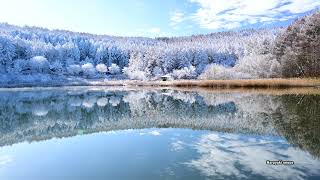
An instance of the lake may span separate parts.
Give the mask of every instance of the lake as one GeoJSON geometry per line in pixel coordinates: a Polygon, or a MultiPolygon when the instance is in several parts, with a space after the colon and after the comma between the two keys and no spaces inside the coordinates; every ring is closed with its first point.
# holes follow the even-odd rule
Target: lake
{"type": "Polygon", "coordinates": [[[6,180],[25,179],[29,180],[84,179],[148,179],[243,179],[320,179],[320,89],[294,90],[289,89],[277,90],[232,90],[137,88],[105,87],[61,87],[59,88],[38,88],[0,89],[0,179],[6,180]],[[280,161],[288,164],[270,165],[266,161],[280,161]]]}

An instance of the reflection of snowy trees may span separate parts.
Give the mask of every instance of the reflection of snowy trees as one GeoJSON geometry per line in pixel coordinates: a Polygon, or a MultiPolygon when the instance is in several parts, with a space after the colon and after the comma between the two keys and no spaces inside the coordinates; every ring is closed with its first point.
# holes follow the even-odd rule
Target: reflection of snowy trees
{"type": "Polygon", "coordinates": [[[97,105],[103,107],[107,105],[108,103],[108,99],[104,97],[102,97],[97,100],[97,105]]]}
{"type": "MultiPolygon", "coordinates": [[[[278,128],[273,126],[275,121],[279,125],[279,119],[292,118],[296,117],[301,112],[295,111],[291,112],[290,107],[286,106],[289,109],[285,111],[282,103],[286,100],[290,100],[291,96],[285,97],[259,94],[237,93],[220,93],[186,92],[170,90],[149,91],[119,91],[117,90],[107,91],[96,89],[83,89],[74,87],[68,90],[61,90],[55,89],[51,90],[15,91],[4,91],[0,92],[0,144],[10,144],[26,140],[45,139],[54,137],[69,136],[77,134],[79,130],[87,133],[99,131],[105,131],[121,129],[149,128],[154,127],[171,127],[201,129],[220,131],[262,134],[275,134],[278,128]]],[[[316,116],[319,111],[315,111],[316,116]]]]}
{"type": "Polygon", "coordinates": [[[280,112],[276,114],[278,118],[275,118],[274,123],[278,133],[285,137],[288,141],[309,152],[315,156],[320,157],[320,108],[319,104],[320,100],[320,95],[297,95],[289,97],[287,94],[281,97],[281,103],[280,112]]]}

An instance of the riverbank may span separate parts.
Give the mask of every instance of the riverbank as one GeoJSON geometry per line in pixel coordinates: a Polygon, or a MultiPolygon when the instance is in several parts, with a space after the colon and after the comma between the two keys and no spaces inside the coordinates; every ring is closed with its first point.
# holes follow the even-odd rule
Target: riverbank
{"type": "Polygon", "coordinates": [[[8,88],[31,87],[49,87],[72,86],[135,86],[158,87],[187,87],[216,88],[288,88],[311,87],[320,87],[320,78],[296,78],[284,79],[280,78],[258,79],[247,79],[225,80],[183,80],[161,81],[149,81],[127,80],[96,79],[74,78],[67,78],[58,78],[54,80],[48,78],[48,80],[36,81],[21,81],[4,83],[0,83],[0,88],[8,88]]]}
{"type": "Polygon", "coordinates": [[[145,82],[137,81],[130,81],[126,82],[126,85],[141,86],[161,86],[184,87],[195,87],[218,88],[276,88],[299,87],[320,87],[320,79],[297,79],[299,78],[285,79],[277,78],[275,79],[249,79],[227,80],[185,80],[163,81],[149,81],[145,82]]]}

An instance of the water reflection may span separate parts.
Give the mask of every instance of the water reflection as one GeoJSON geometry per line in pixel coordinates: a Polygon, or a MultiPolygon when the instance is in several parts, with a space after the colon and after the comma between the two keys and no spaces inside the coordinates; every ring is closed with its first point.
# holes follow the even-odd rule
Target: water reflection
{"type": "MultiPolygon", "coordinates": [[[[34,150],[41,145],[31,144],[16,144],[24,141],[33,142],[41,141],[44,149],[48,149],[58,142],[63,143],[69,140],[63,139],[56,139],[45,141],[54,138],[73,137],[82,141],[71,140],[83,145],[79,147],[91,147],[90,153],[96,154],[97,159],[91,161],[98,169],[100,162],[98,156],[104,156],[104,151],[94,152],[94,146],[101,147],[106,144],[102,139],[97,140],[89,135],[81,136],[75,136],[97,132],[115,132],[128,129],[143,129],[134,131],[130,136],[122,137],[123,143],[128,142],[132,135],[137,142],[151,136],[165,139],[153,141],[153,146],[164,149],[160,152],[156,149],[147,149],[142,143],[130,143],[127,148],[139,148],[139,153],[131,156],[121,157],[116,161],[121,161],[125,158],[135,162],[153,152],[162,157],[172,157],[162,164],[152,165],[144,164],[136,167],[138,172],[142,168],[150,169],[149,179],[179,177],[183,179],[206,178],[246,178],[250,179],[263,178],[308,178],[320,176],[320,137],[320,95],[312,94],[290,94],[278,95],[274,93],[222,92],[164,90],[127,90],[96,88],[77,88],[63,88],[0,90],[0,178],[1,176],[1,166],[14,162],[14,156],[6,153],[13,149],[18,152],[20,147],[21,152],[29,148],[34,150]],[[265,160],[295,160],[296,166],[266,166],[265,160]],[[89,140],[84,140],[88,136],[98,143],[93,145],[88,145],[89,140]],[[185,128],[194,130],[164,129],[166,128],[185,128]],[[161,171],[153,172],[159,167],[161,171]],[[211,130],[209,131],[194,131],[196,130],[211,130]],[[149,130],[145,128],[157,128],[149,130]]],[[[120,134],[115,133],[109,141],[113,145],[120,134]]],[[[110,152],[110,156],[121,156],[119,149],[110,152]]],[[[66,155],[70,153],[62,151],[57,157],[56,163],[61,159],[60,155],[66,155]]],[[[71,161],[79,161],[77,167],[86,162],[86,159],[79,160],[71,159],[71,161]]],[[[106,177],[102,173],[101,178],[120,178],[115,176],[106,177]]],[[[148,156],[148,161],[154,161],[153,157],[148,156]]],[[[122,167],[114,166],[116,172],[122,167]]],[[[29,153],[30,158],[39,158],[29,153]]],[[[75,172],[64,172],[70,175],[75,172]]],[[[51,163],[46,166],[55,166],[51,163]]],[[[127,177],[123,179],[136,179],[127,177]]],[[[103,164],[109,167],[111,164],[103,164]]]]}
{"type": "Polygon", "coordinates": [[[226,93],[214,94],[174,91],[170,90],[160,91],[104,91],[91,89],[83,90],[67,90],[47,89],[49,90],[29,91],[4,91],[0,92],[0,145],[12,144],[26,140],[30,141],[49,138],[75,135],[80,130],[87,133],[101,131],[105,131],[121,129],[137,129],[157,127],[174,127],[211,130],[233,132],[248,132],[260,134],[275,134],[275,130],[271,122],[271,116],[277,107],[279,107],[280,99],[269,95],[257,95],[226,93]]]}
{"type": "Polygon", "coordinates": [[[223,177],[225,178],[229,177],[251,179],[262,179],[266,178],[275,179],[303,179],[314,176],[319,176],[320,168],[320,162],[308,154],[294,147],[289,146],[283,139],[271,137],[251,136],[232,134],[211,133],[202,136],[199,141],[194,145],[201,157],[192,160],[186,163],[188,166],[193,167],[201,171],[205,176],[214,178],[215,179],[223,177]],[[268,160],[279,160],[277,159],[294,161],[297,165],[279,166],[273,166],[264,164],[268,160]]]}
{"type": "Polygon", "coordinates": [[[111,131],[107,133],[97,133],[72,137],[64,139],[53,139],[30,144],[26,143],[21,143],[0,148],[0,179],[66,179],[103,179],[236,179],[305,179],[320,178],[320,161],[308,153],[292,146],[284,139],[278,136],[251,135],[205,131],[198,131],[183,129],[165,129],[154,129],[111,131]],[[266,165],[265,160],[275,160],[279,159],[296,161],[294,166],[274,166],[266,165]]]}

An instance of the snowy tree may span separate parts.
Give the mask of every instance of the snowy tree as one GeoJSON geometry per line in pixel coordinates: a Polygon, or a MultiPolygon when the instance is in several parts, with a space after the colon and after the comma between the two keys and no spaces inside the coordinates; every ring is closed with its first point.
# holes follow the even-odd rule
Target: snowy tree
{"type": "Polygon", "coordinates": [[[62,63],[59,61],[55,61],[49,65],[51,66],[50,67],[51,73],[59,75],[62,75],[64,72],[65,68],[64,68],[62,63]]]}
{"type": "Polygon", "coordinates": [[[15,54],[14,59],[30,59],[32,56],[32,49],[30,45],[27,41],[20,39],[16,39],[14,43],[15,49],[15,54]]]}
{"type": "Polygon", "coordinates": [[[162,69],[158,66],[157,66],[153,68],[152,73],[153,76],[158,77],[162,76],[164,73],[162,69]]]}
{"type": "Polygon", "coordinates": [[[171,73],[174,69],[178,69],[179,68],[179,64],[175,57],[174,52],[171,51],[173,50],[168,50],[164,56],[164,64],[163,62],[164,72],[167,73],[171,73]]]}
{"type": "Polygon", "coordinates": [[[197,75],[198,74],[200,74],[204,69],[208,63],[208,56],[206,52],[204,51],[196,51],[194,57],[194,63],[193,63],[196,68],[197,75]]]}
{"type": "Polygon", "coordinates": [[[65,66],[77,63],[80,59],[80,53],[78,48],[74,43],[70,42],[67,43],[62,45],[61,49],[62,53],[63,60],[62,62],[63,66],[65,66]]]}
{"type": "Polygon", "coordinates": [[[274,53],[277,57],[278,61],[281,63],[283,76],[288,77],[319,77],[320,75],[320,24],[320,11],[318,11],[313,14],[300,19],[292,24],[287,29],[276,41],[274,53]]]}
{"type": "Polygon", "coordinates": [[[97,66],[96,64],[96,69],[99,73],[104,74],[108,71],[108,69],[106,65],[104,64],[98,64],[97,66]]]}
{"type": "Polygon", "coordinates": [[[31,58],[28,63],[28,66],[30,70],[34,73],[48,73],[49,71],[49,64],[48,60],[45,57],[41,56],[36,56],[32,58],[31,58]]]}
{"type": "Polygon", "coordinates": [[[213,64],[209,64],[205,69],[203,73],[197,78],[202,79],[248,79],[252,78],[252,75],[249,74],[244,72],[238,72],[235,68],[222,66],[222,65],[213,64]]]}
{"type": "Polygon", "coordinates": [[[237,63],[233,69],[238,72],[249,74],[252,76],[250,77],[259,78],[268,78],[270,77],[272,73],[270,72],[271,68],[274,58],[272,55],[268,54],[267,55],[261,54],[260,55],[256,54],[257,55],[250,56],[246,56],[239,60],[238,65],[237,63]]]}
{"type": "Polygon", "coordinates": [[[302,62],[317,62],[318,46],[316,40],[310,41],[318,32],[313,24],[317,24],[317,20],[308,20],[303,29],[291,28],[293,33],[287,33],[278,38],[279,43],[274,46],[275,37],[282,32],[282,28],[262,29],[255,30],[251,29],[234,32],[224,32],[184,37],[161,38],[123,37],[93,35],[59,30],[51,30],[33,27],[20,27],[0,23],[0,73],[14,73],[18,75],[28,72],[29,60],[35,56],[44,56],[49,64],[49,73],[56,75],[70,74],[77,76],[83,74],[87,77],[95,77],[95,72],[106,68],[95,65],[104,64],[111,69],[110,74],[124,73],[130,79],[146,80],[166,74],[174,74],[175,78],[196,78],[200,74],[210,74],[209,69],[222,74],[214,77],[226,77],[225,73],[220,69],[225,69],[229,73],[249,74],[253,77],[279,77],[284,71],[286,62],[298,62],[298,61],[290,61],[290,58],[297,59],[291,52],[309,52],[299,54],[299,66],[311,71],[318,70],[317,66],[308,65],[302,62]],[[208,64],[217,64],[226,68],[206,68],[208,64]],[[299,43],[294,44],[295,40],[295,36],[299,36],[299,43]],[[24,66],[23,59],[28,61],[24,66]],[[196,76],[192,73],[195,68],[196,76]],[[306,33],[308,38],[303,39],[306,33]]]}
{"type": "Polygon", "coordinates": [[[112,63],[110,67],[108,69],[110,74],[116,74],[120,73],[120,69],[119,66],[113,63],[112,63]]]}
{"type": "Polygon", "coordinates": [[[128,67],[123,68],[123,73],[131,79],[144,80],[148,79],[146,74],[144,70],[143,72],[143,70],[145,66],[146,68],[145,63],[142,58],[143,56],[139,53],[133,53],[130,58],[128,67]]]}
{"type": "Polygon", "coordinates": [[[172,77],[174,77],[176,79],[194,79],[197,75],[196,70],[194,66],[188,66],[190,67],[185,67],[181,69],[175,70],[172,72],[172,77]]]}
{"type": "Polygon", "coordinates": [[[2,71],[6,72],[8,67],[9,69],[12,65],[13,58],[16,54],[15,53],[15,47],[12,42],[7,37],[3,37],[0,35],[0,68],[0,72],[2,71]]]}
{"type": "Polygon", "coordinates": [[[123,70],[123,74],[129,77],[129,79],[136,80],[143,80],[141,81],[147,80],[147,79],[146,75],[144,71],[136,70],[131,70],[130,68],[126,67],[124,67],[123,70]]]}
{"type": "Polygon", "coordinates": [[[87,63],[83,65],[82,64],[81,68],[83,72],[84,75],[88,77],[94,77],[96,72],[94,67],[91,63],[87,63]]]}
{"type": "Polygon", "coordinates": [[[79,75],[82,70],[83,69],[79,66],[81,65],[69,65],[67,68],[68,73],[71,75],[79,75]]]}
{"type": "Polygon", "coordinates": [[[28,61],[24,59],[16,59],[14,63],[14,68],[11,70],[18,74],[23,74],[23,72],[25,69],[27,65],[28,61]]]}
{"type": "Polygon", "coordinates": [[[95,57],[95,62],[99,64],[99,63],[108,64],[109,56],[108,50],[107,47],[106,47],[103,45],[101,45],[97,50],[95,57]]]}

